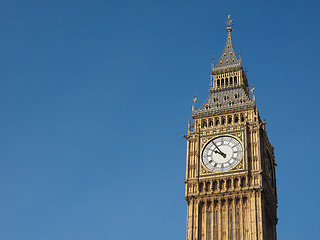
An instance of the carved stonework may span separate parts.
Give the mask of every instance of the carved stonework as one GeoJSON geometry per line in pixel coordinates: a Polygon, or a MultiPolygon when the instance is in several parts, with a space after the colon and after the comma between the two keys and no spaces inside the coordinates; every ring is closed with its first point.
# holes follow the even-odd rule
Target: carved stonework
{"type": "Polygon", "coordinates": [[[188,128],[188,145],[186,183],[186,199],[188,207],[187,214],[187,240],[203,240],[228,239],[276,240],[277,208],[277,192],[276,188],[274,151],[265,131],[265,123],[261,121],[255,101],[249,97],[247,76],[240,59],[236,54],[233,47],[231,38],[232,22],[229,17],[227,24],[227,30],[228,34],[226,46],[220,59],[212,68],[210,88],[210,95],[204,104],[198,108],[194,108],[192,114],[194,128],[188,128]],[[217,147],[208,141],[217,140],[223,138],[217,147]],[[241,157],[232,165],[232,159],[236,159],[237,152],[242,152],[241,157]],[[221,169],[214,168],[215,164],[221,164],[221,169]],[[241,149],[234,147],[236,143],[241,145],[241,149]],[[271,184],[271,173],[273,177],[273,188],[271,184]],[[223,168],[223,164],[232,168],[223,168]],[[233,139],[237,139],[229,147],[233,139]],[[209,169],[217,170],[221,172],[215,172],[209,169]]]}

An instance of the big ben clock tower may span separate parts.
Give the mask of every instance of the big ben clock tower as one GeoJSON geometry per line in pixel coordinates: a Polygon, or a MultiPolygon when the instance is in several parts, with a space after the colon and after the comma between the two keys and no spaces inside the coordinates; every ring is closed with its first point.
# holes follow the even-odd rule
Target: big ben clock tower
{"type": "Polygon", "coordinates": [[[193,107],[192,114],[192,124],[190,120],[186,137],[187,141],[186,175],[185,184],[185,196],[187,203],[187,240],[276,240],[277,208],[277,199],[275,171],[274,149],[270,143],[265,128],[265,121],[261,120],[255,101],[252,88],[252,97],[250,97],[246,73],[243,68],[240,56],[236,55],[231,38],[232,22],[228,15],[227,28],[227,39],[225,47],[219,61],[212,65],[209,96],[205,103],[199,108],[193,107]]]}

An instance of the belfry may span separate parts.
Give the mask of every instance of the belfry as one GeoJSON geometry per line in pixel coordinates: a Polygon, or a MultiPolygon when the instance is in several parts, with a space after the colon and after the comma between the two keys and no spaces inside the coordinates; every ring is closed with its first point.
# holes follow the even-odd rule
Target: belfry
{"type": "Polygon", "coordinates": [[[217,62],[213,61],[210,81],[209,96],[203,105],[198,108],[194,105],[192,109],[192,119],[188,124],[188,131],[185,137],[187,141],[186,173],[185,186],[185,197],[187,204],[187,240],[276,240],[277,208],[277,198],[274,149],[269,141],[265,127],[266,123],[261,120],[255,100],[253,87],[251,91],[253,95],[250,97],[247,75],[242,66],[241,56],[235,52],[231,35],[233,23],[228,15],[227,28],[227,38],[225,47],[221,56],[217,62]]]}

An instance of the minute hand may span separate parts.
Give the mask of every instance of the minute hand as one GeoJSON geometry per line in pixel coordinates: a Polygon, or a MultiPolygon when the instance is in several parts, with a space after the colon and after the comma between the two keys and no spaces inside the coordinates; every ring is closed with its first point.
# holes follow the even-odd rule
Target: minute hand
{"type": "Polygon", "coordinates": [[[212,141],[212,142],[214,145],[219,151],[221,155],[225,158],[226,158],[226,154],[222,152],[216,144],[212,141]]]}

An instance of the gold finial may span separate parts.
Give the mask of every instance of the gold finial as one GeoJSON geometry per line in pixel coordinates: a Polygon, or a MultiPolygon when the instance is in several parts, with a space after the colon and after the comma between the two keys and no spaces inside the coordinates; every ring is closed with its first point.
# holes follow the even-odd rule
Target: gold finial
{"type": "Polygon", "coordinates": [[[214,62],[215,58],[214,60],[214,54],[212,57],[211,70],[215,69],[214,68],[214,62]]]}
{"type": "Polygon", "coordinates": [[[227,27],[227,31],[229,32],[233,31],[232,30],[233,21],[230,19],[230,15],[228,15],[228,21],[226,23],[227,27]]]}
{"type": "Polygon", "coordinates": [[[194,100],[194,105],[196,105],[197,99],[196,95],[194,95],[193,102],[194,100]]]}
{"type": "Polygon", "coordinates": [[[252,98],[254,102],[255,101],[255,97],[254,92],[255,90],[253,85],[251,85],[251,90],[250,90],[252,94],[252,98]]]}

